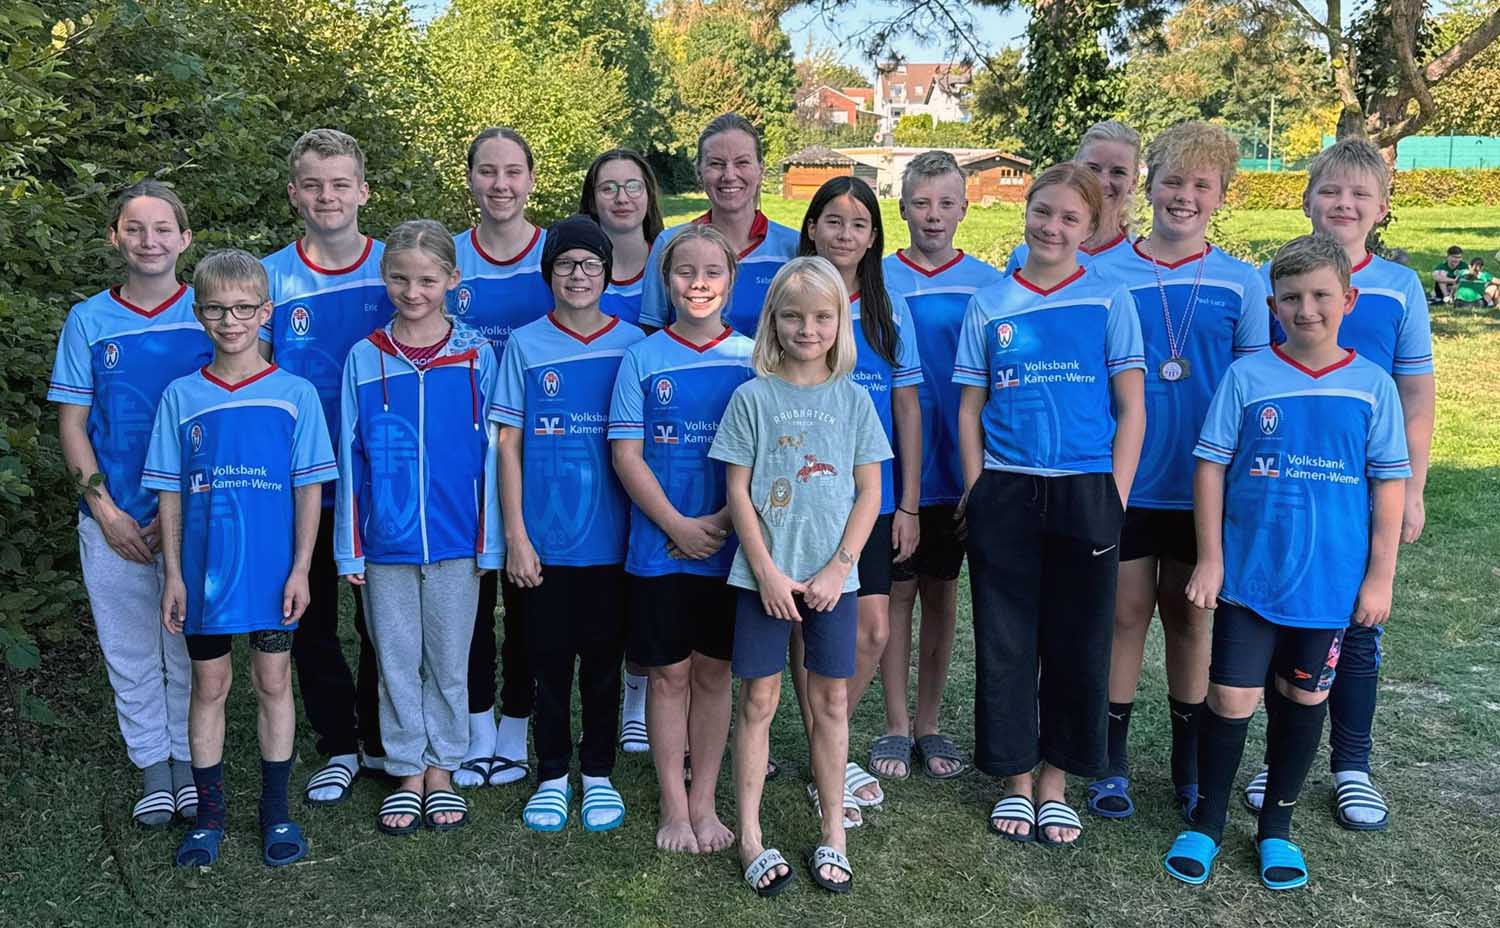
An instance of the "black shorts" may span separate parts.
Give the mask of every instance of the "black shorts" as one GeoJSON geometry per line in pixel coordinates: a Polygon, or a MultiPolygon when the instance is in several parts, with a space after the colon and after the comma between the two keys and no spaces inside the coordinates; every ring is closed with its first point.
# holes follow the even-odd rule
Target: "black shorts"
{"type": "Polygon", "coordinates": [[[1166,558],[1186,565],[1195,565],[1197,558],[1196,538],[1193,511],[1138,507],[1131,507],[1126,510],[1120,538],[1120,558],[1122,562],[1148,557],[1166,558]]]}
{"type": "Polygon", "coordinates": [[[892,582],[904,582],[923,578],[941,581],[952,581],[957,579],[961,571],[965,554],[963,541],[958,537],[957,524],[954,519],[957,508],[953,503],[922,506],[919,511],[920,540],[917,549],[910,558],[903,562],[894,562],[892,566],[892,582]]]}
{"type": "Polygon", "coordinates": [[[1295,687],[1310,693],[1326,691],[1333,685],[1345,628],[1315,629],[1276,625],[1246,607],[1221,601],[1214,614],[1210,682],[1224,686],[1256,689],[1267,684],[1271,675],[1282,678],[1295,687]]]}
{"type": "Polygon", "coordinates": [[[857,596],[889,595],[891,589],[893,557],[892,532],[893,514],[878,515],[858,562],[859,584],[857,596]]]}
{"type": "MultiPolygon", "coordinates": [[[[230,653],[233,635],[229,634],[212,635],[184,635],[185,645],[190,658],[195,661],[215,660],[230,653]]],[[[290,652],[293,646],[294,630],[289,628],[255,631],[249,632],[247,636],[252,650],[264,653],[275,653],[290,652]]]]}
{"type": "Polygon", "coordinates": [[[684,573],[673,573],[652,577],[627,575],[627,622],[626,655],[629,660],[644,667],[664,667],[684,661],[695,652],[714,659],[728,661],[732,655],[736,591],[727,585],[724,578],[684,573]]]}

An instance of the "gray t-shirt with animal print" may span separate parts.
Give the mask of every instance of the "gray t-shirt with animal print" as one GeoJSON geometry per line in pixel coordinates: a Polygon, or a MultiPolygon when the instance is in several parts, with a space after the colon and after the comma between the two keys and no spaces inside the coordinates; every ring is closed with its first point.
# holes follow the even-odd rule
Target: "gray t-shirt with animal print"
{"type": "MultiPolygon", "coordinates": [[[[793,581],[807,581],[835,555],[855,498],[853,467],[892,458],[892,452],[867,391],[847,377],[836,377],[816,386],[797,386],[774,376],[761,376],[740,386],[730,399],[708,457],[751,468],[750,496],[759,513],[762,535],[776,566],[793,581]]],[[[742,588],[758,588],[742,547],[737,551],[727,583],[742,588]]],[[[859,585],[857,568],[850,571],[842,592],[856,591],[859,585]]],[[[889,543],[889,539],[871,539],[870,544],[889,543]]]]}

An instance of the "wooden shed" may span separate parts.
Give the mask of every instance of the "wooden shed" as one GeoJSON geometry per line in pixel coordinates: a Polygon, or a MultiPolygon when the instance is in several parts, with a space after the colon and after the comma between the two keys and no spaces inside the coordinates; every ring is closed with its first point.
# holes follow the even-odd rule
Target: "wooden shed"
{"type": "Polygon", "coordinates": [[[1032,162],[1028,159],[1003,151],[986,151],[969,158],[959,157],[960,165],[967,176],[966,195],[971,204],[987,206],[997,202],[1018,203],[1023,202],[1032,181],[1032,162]]]}
{"type": "Polygon", "coordinates": [[[783,159],[782,195],[785,199],[800,200],[810,200],[818,189],[827,181],[835,177],[857,175],[857,161],[825,146],[813,145],[783,159]]]}

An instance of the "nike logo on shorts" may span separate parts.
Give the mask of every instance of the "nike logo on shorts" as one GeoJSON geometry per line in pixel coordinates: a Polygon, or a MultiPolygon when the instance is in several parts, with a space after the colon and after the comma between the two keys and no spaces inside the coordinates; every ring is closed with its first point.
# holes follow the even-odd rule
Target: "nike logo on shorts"
{"type": "Polygon", "coordinates": [[[1109,718],[1121,721],[1125,720],[1125,715],[1121,714],[1107,713],[1109,718]]]}
{"type": "Polygon", "coordinates": [[[1097,557],[1109,552],[1114,549],[1118,545],[1112,545],[1102,549],[1092,549],[1092,556],[1097,557]]]}
{"type": "Polygon", "coordinates": [[[1283,800],[1278,800],[1277,804],[1279,808],[1280,807],[1289,808],[1295,806],[1296,800],[1289,801],[1283,800]]]}
{"type": "Polygon", "coordinates": [[[1187,713],[1180,713],[1175,710],[1172,710],[1172,715],[1185,722],[1191,721],[1191,714],[1187,713]]]}

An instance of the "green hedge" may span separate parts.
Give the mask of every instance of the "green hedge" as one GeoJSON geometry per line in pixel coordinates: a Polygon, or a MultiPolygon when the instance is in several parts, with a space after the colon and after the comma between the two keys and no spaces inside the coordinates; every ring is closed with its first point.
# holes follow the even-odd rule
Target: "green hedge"
{"type": "MultiPolygon", "coordinates": [[[[1421,169],[1396,172],[1392,200],[1392,207],[1500,206],[1500,169],[1421,169]]],[[[1306,172],[1279,172],[1247,171],[1238,173],[1231,184],[1227,200],[1229,207],[1245,209],[1300,209],[1306,182],[1306,172]]]]}

